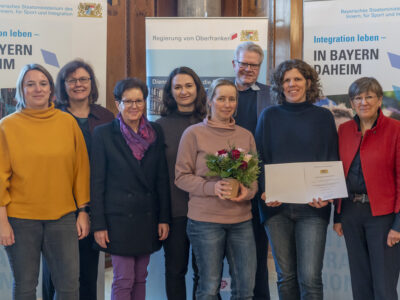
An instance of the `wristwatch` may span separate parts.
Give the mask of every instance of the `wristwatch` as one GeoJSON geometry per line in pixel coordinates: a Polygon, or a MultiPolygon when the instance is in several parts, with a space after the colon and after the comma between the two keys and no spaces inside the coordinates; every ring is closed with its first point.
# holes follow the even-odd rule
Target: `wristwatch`
{"type": "Polygon", "coordinates": [[[89,215],[90,211],[90,206],[86,205],[86,206],[81,207],[77,209],[77,213],[84,212],[88,213],[89,215]]]}

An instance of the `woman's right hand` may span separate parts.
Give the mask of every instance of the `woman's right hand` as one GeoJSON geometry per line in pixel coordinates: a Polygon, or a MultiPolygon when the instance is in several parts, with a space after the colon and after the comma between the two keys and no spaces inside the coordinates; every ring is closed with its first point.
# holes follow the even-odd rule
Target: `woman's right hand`
{"type": "MultiPolygon", "coordinates": [[[[266,205],[269,207],[277,207],[281,205],[282,203],[283,202],[275,201],[269,201],[271,202],[266,202],[266,205]]],[[[265,192],[263,192],[261,196],[261,199],[264,200],[265,203],[266,197],[265,192]]]]}
{"type": "Polygon", "coordinates": [[[214,192],[220,199],[225,200],[226,200],[226,197],[229,197],[231,193],[232,188],[229,182],[222,180],[218,180],[220,181],[217,181],[214,187],[214,192]]]}
{"type": "Polygon", "coordinates": [[[0,207],[0,245],[9,246],[13,245],[15,243],[15,239],[13,230],[8,220],[7,211],[5,206],[1,206],[3,207],[0,207]]]}
{"type": "Polygon", "coordinates": [[[14,244],[15,243],[15,239],[13,230],[8,220],[4,222],[1,222],[0,227],[0,244],[6,246],[10,246],[14,244]]]}
{"type": "Polygon", "coordinates": [[[333,226],[333,230],[336,232],[339,237],[343,236],[343,232],[342,225],[341,223],[335,223],[333,226]]]}
{"type": "Polygon", "coordinates": [[[98,244],[103,248],[107,248],[107,244],[105,244],[110,242],[108,235],[108,231],[106,230],[100,230],[102,231],[97,231],[94,233],[94,237],[97,243],[98,244]]]}

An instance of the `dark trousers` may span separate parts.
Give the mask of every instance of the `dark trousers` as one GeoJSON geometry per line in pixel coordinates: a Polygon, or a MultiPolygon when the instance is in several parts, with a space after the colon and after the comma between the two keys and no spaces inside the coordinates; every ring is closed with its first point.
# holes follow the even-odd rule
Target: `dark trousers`
{"type": "Polygon", "coordinates": [[[253,217],[252,221],[256,245],[256,251],[257,265],[255,282],[254,295],[254,300],[270,300],[270,295],[268,277],[267,259],[268,257],[268,239],[263,224],[260,224],[260,219],[259,215],[258,202],[260,195],[256,194],[258,195],[252,200],[252,209],[253,217]]]}
{"type": "MultiPolygon", "coordinates": [[[[186,233],[187,217],[175,217],[170,224],[170,229],[168,238],[164,241],[163,245],[165,256],[165,280],[167,296],[169,300],[186,300],[186,291],[185,276],[188,270],[188,266],[190,243],[186,233]]],[[[193,299],[195,299],[194,295],[198,284],[198,270],[194,256],[192,254],[192,266],[194,275],[193,282],[193,299]]]]}
{"type": "Polygon", "coordinates": [[[353,202],[349,200],[343,202],[343,206],[341,216],[341,221],[348,253],[353,295],[354,300],[398,300],[396,291],[400,267],[400,245],[398,244],[392,247],[387,246],[387,237],[394,220],[394,214],[379,216],[372,216],[369,203],[353,202]]]}
{"type": "MultiPolygon", "coordinates": [[[[80,296],[79,300],[97,300],[97,279],[98,271],[99,255],[99,251],[92,249],[92,246],[94,242],[94,238],[93,234],[89,234],[86,238],[79,241],[80,269],[79,281],[80,285],[79,292],[80,296]]],[[[43,300],[54,300],[54,286],[51,277],[51,275],[46,262],[44,258],[42,263],[43,273],[42,282],[43,300]]]]}

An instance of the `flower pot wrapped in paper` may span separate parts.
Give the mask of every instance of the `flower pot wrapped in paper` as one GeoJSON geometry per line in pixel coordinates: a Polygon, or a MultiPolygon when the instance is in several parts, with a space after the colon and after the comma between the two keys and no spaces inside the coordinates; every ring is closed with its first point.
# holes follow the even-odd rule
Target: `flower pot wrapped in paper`
{"type": "Polygon", "coordinates": [[[251,185],[254,181],[256,181],[260,172],[257,154],[247,152],[240,148],[236,148],[233,146],[227,149],[222,149],[213,154],[206,155],[206,162],[209,172],[205,175],[210,176],[218,176],[227,181],[230,182],[232,190],[231,194],[225,198],[236,198],[239,192],[239,183],[241,183],[249,189],[251,185]]]}

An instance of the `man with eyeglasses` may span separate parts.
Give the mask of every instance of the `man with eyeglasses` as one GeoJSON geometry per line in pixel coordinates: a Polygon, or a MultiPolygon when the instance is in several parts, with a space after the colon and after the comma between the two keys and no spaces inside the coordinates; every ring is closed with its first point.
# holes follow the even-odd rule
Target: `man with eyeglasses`
{"type": "MultiPolygon", "coordinates": [[[[235,74],[235,84],[239,92],[237,114],[235,117],[236,124],[249,130],[254,136],[258,118],[263,109],[271,105],[271,100],[268,86],[257,82],[264,55],[262,48],[258,45],[252,42],[245,42],[237,45],[232,63],[235,74]]],[[[270,300],[268,281],[267,259],[268,253],[268,240],[263,226],[260,222],[258,206],[258,200],[261,195],[257,195],[252,201],[253,226],[256,243],[257,267],[254,292],[254,299],[261,300],[270,300]]]]}

